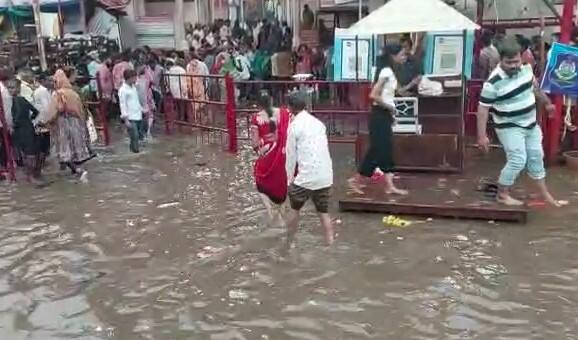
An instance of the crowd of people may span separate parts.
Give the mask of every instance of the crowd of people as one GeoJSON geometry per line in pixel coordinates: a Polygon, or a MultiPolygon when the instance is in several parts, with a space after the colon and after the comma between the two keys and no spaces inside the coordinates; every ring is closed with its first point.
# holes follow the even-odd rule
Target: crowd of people
{"type": "MultiPolygon", "coordinates": [[[[489,30],[484,30],[481,35],[481,39],[482,49],[481,49],[475,77],[479,79],[486,80],[490,74],[498,65],[500,61],[499,48],[508,38],[504,30],[493,31],[489,30]]],[[[551,46],[549,42],[544,41],[543,37],[538,35],[529,38],[521,34],[517,34],[509,39],[514,39],[521,49],[521,53],[522,63],[531,67],[535,76],[540,77],[544,70],[545,59],[551,46]]],[[[578,45],[578,28],[573,32],[570,44],[574,46],[578,45]]],[[[552,35],[552,41],[555,42],[559,40],[559,34],[557,33],[552,35]]]]}
{"type": "MultiPolygon", "coordinates": [[[[11,142],[16,163],[24,169],[28,179],[36,183],[41,180],[42,169],[45,164],[47,156],[52,152],[59,162],[63,170],[67,168],[81,181],[86,182],[88,172],[80,167],[95,156],[91,143],[90,121],[93,119],[87,110],[79,92],[74,86],[76,74],[73,69],[59,69],[52,75],[43,73],[33,76],[29,70],[22,70],[15,76],[6,68],[1,68],[0,73],[0,86],[4,115],[4,123],[0,128],[11,136],[11,142]]],[[[6,146],[3,140],[0,166],[5,167],[9,159],[6,146]]]]}
{"type": "MultiPolygon", "coordinates": [[[[82,103],[94,95],[110,103],[109,114],[120,118],[126,126],[132,152],[140,153],[140,142],[150,137],[155,114],[167,92],[177,99],[192,99],[193,112],[200,112],[210,90],[208,81],[202,76],[230,74],[237,80],[262,79],[290,79],[292,75],[305,73],[323,77],[319,61],[313,57],[321,52],[301,45],[294,54],[291,50],[291,29],[284,23],[262,21],[253,26],[219,21],[212,27],[196,25],[187,30],[191,46],[188,51],[154,51],[146,46],[140,49],[128,50],[113,56],[91,52],[87,62],[74,68],[62,68],[35,76],[27,69],[20,70],[15,78],[4,68],[0,73],[0,87],[7,121],[3,129],[10,131],[18,160],[31,180],[39,180],[47,156],[51,149],[63,169],[67,168],[83,182],[88,174],[80,166],[95,156],[91,146],[90,113],[82,103]],[[90,77],[83,80],[76,77],[79,70],[90,77]]],[[[288,199],[292,210],[288,219],[288,240],[292,240],[296,231],[301,207],[309,198],[313,201],[325,230],[327,243],[332,243],[334,236],[332,222],[328,213],[328,203],[333,176],[325,126],[306,110],[306,94],[299,91],[289,95],[289,107],[275,107],[272,93],[262,92],[255,96],[260,110],[251,119],[251,140],[258,158],[255,165],[256,186],[270,215],[288,199]]],[[[561,205],[549,192],[546,184],[540,131],[536,121],[536,98],[551,111],[552,105],[536,84],[534,73],[539,71],[535,45],[520,35],[513,39],[486,32],[481,39],[484,45],[479,58],[478,76],[486,79],[481,96],[478,130],[480,148],[487,149],[489,141],[486,132],[487,118],[492,113],[497,135],[506,150],[507,162],[500,176],[497,197],[498,201],[507,205],[522,204],[511,196],[510,189],[521,171],[526,167],[547,201],[556,207],[561,205]]],[[[362,195],[376,172],[382,172],[384,180],[384,192],[389,195],[408,195],[407,191],[394,184],[393,130],[396,96],[406,96],[415,91],[421,79],[421,37],[414,41],[407,35],[397,42],[388,42],[377,60],[376,71],[370,99],[373,103],[369,120],[370,145],[357,174],[348,180],[350,192],[362,195]]],[[[6,155],[3,151],[1,161],[6,164],[6,155]]]]}

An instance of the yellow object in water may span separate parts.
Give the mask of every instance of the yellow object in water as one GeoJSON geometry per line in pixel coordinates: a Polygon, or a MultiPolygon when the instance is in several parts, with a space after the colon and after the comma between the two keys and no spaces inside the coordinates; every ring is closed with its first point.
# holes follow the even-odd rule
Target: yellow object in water
{"type": "Polygon", "coordinates": [[[388,215],[388,216],[383,217],[382,221],[385,226],[397,227],[398,228],[403,228],[407,227],[411,225],[411,222],[392,215],[388,215]]]}

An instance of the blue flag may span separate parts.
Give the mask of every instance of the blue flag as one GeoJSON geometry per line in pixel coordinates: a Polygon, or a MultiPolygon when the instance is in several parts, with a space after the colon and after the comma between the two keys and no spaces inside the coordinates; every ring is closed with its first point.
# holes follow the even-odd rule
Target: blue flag
{"type": "Polygon", "coordinates": [[[554,43],[548,54],[548,60],[544,76],[542,80],[541,87],[544,92],[554,94],[558,94],[578,97],[578,48],[558,43],[554,43]]]}

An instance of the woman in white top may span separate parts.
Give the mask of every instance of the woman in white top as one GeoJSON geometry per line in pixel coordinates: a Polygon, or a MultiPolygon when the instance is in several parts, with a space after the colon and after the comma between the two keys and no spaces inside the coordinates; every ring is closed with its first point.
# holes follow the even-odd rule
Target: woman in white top
{"type": "Polygon", "coordinates": [[[385,175],[385,190],[386,194],[408,195],[407,191],[397,188],[393,182],[394,161],[393,156],[393,133],[392,126],[394,122],[394,114],[396,110],[394,99],[398,86],[398,82],[393,70],[396,64],[404,64],[406,56],[401,46],[397,44],[388,44],[385,49],[384,54],[378,57],[377,66],[374,85],[370,94],[370,98],[373,102],[369,123],[370,143],[368,150],[359,169],[359,173],[348,180],[350,190],[358,194],[364,194],[363,190],[378,167],[385,175]]]}

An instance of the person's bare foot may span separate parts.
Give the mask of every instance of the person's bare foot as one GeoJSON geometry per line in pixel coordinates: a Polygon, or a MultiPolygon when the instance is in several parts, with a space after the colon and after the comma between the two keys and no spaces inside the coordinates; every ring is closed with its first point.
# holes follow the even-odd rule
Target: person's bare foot
{"type": "Polygon", "coordinates": [[[562,201],[554,199],[554,197],[549,193],[545,193],[544,196],[545,201],[552,206],[558,208],[562,207],[568,204],[568,202],[566,201],[562,201]]]}
{"type": "Polygon", "coordinates": [[[501,204],[508,206],[522,206],[525,204],[522,201],[515,199],[508,194],[498,194],[496,197],[496,201],[501,204]]]}
{"type": "Polygon", "coordinates": [[[354,193],[356,194],[363,195],[364,193],[363,189],[367,186],[366,185],[362,183],[361,183],[359,179],[355,177],[351,177],[353,178],[348,179],[348,183],[349,191],[354,193]]]}
{"type": "Polygon", "coordinates": [[[386,186],[385,193],[388,195],[396,195],[405,196],[409,195],[409,191],[397,188],[398,187],[393,186],[388,188],[386,186]]]}

